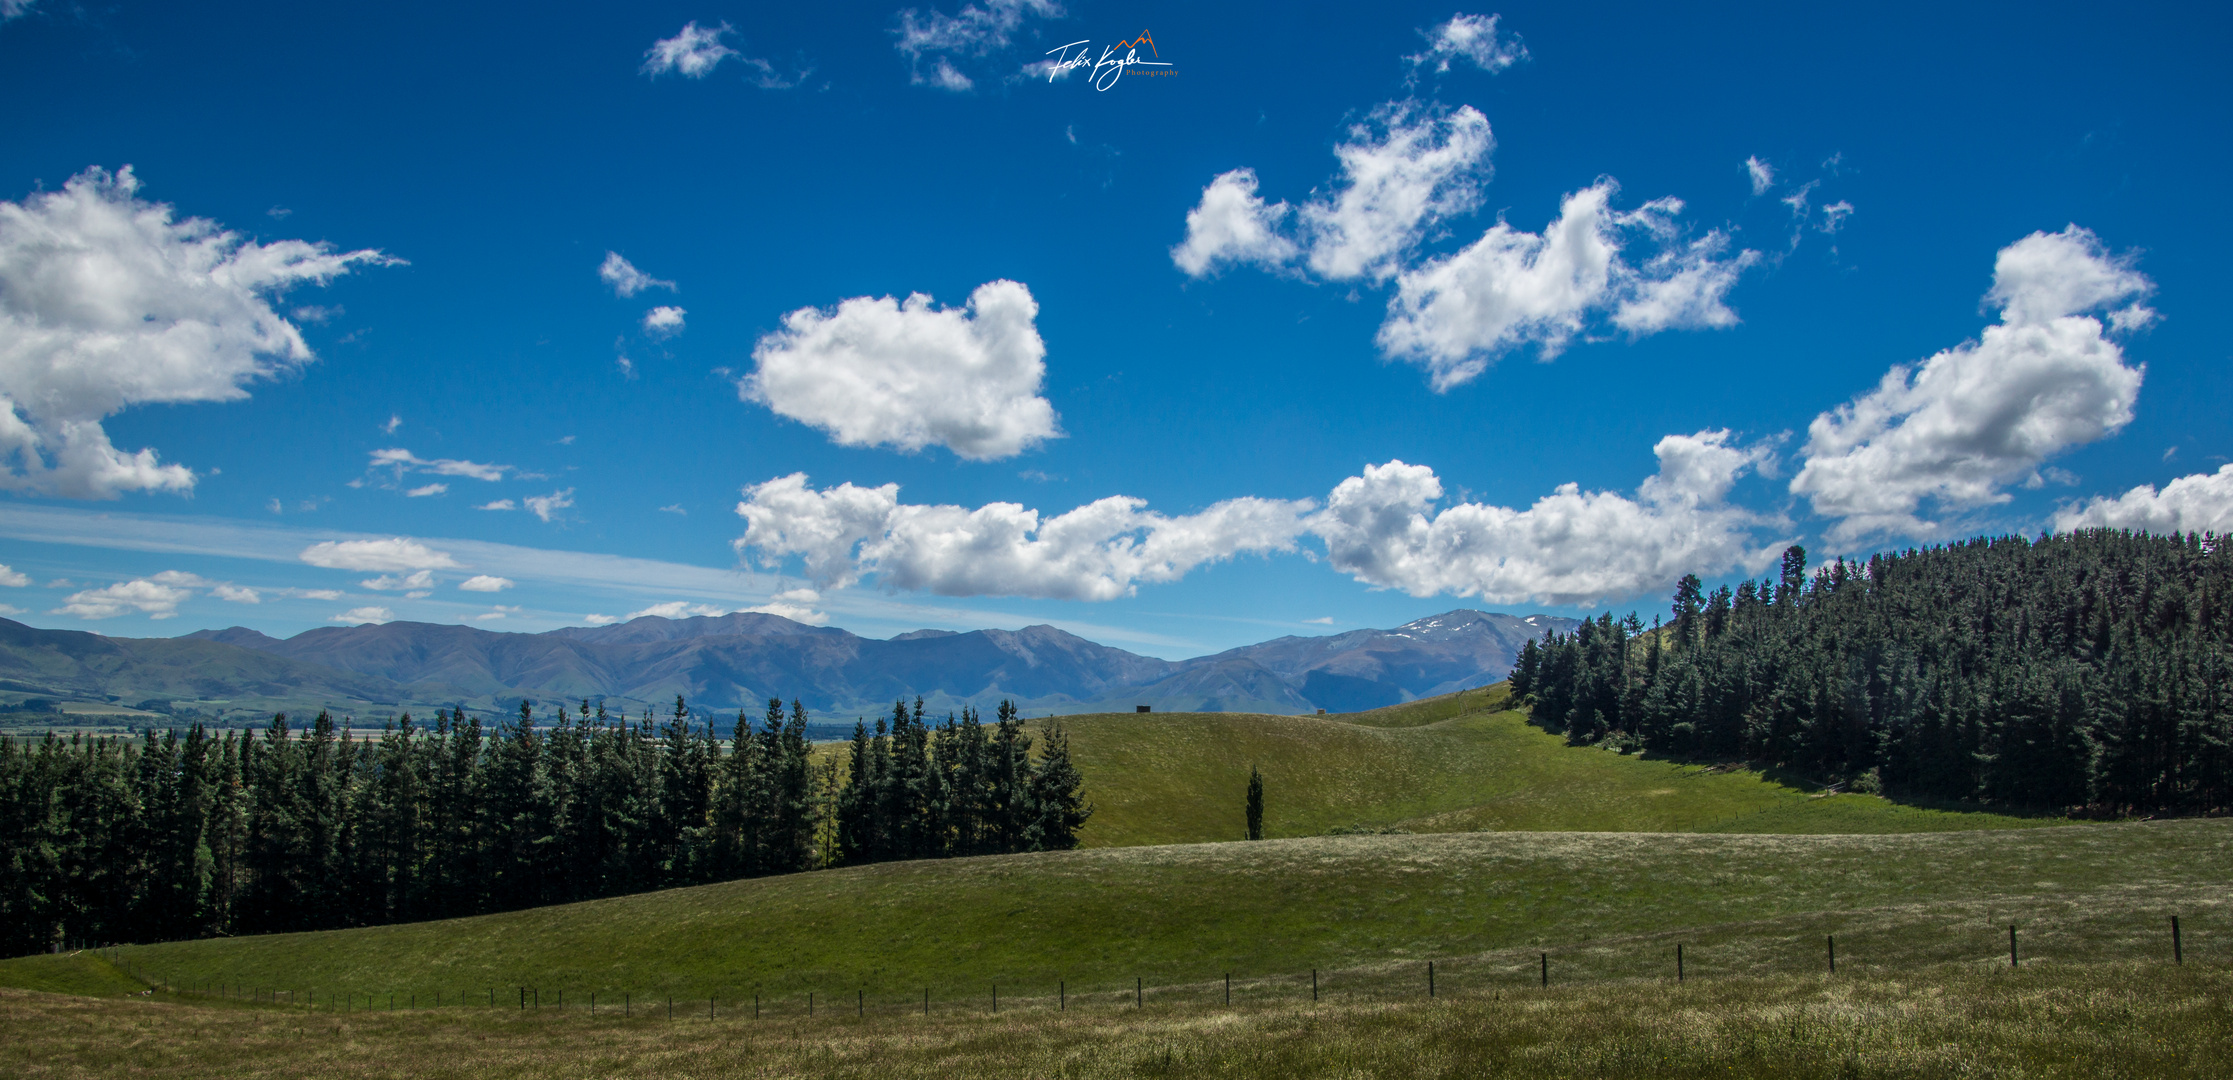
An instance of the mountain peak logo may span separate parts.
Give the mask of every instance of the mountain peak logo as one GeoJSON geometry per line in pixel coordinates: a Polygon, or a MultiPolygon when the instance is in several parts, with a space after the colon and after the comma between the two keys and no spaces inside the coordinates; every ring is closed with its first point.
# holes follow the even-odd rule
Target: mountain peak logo
{"type": "Polygon", "coordinates": [[[1047,51],[1048,59],[1028,66],[1026,70],[1035,74],[1043,70],[1050,83],[1081,69],[1089,69],[1089,82],[1096,91],[1107,91],[1117,84],[1128,70],[1135,67],[1163,69],[1139,72],[1142,77],[1173,77],[1177,74],[1173,63],[1160,61],[1160,53],[1150,31],[1144,28],[1135,38],[1119,40],[1095,52],[1090,38],[1075,41],[1047,51]],[[1149,48],[1150,58],[1139,57],[1138,50],[1142,46],[1149,48]]]}

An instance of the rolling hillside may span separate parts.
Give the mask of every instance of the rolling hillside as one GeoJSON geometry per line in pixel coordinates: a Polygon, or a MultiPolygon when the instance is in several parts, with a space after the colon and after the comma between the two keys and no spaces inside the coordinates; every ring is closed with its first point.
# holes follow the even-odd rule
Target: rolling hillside
{"type": "MultiPolygon", "coordinates": [[[[2233,821],[2192,820],[1997,832],[1814,837],[1523,833],[1344,837],[1096,850],[887,864],[721,884],[444,922],[127,947],[121,953],[154,979],[304,990],[481,994],[486,987],[558,990],[691,998],[854,994],[907,1001],[930,986],[941,999],[998,983],[1016,997],[1052,994],[1059,977],[1078,995],[1209,982],[1230,971],[1254,992],[1293,997],[1296,978],[1318,967],[1339,987],[1367,988],[1392,979],[1408,988],[1426,959],[1437,959],[1450,990],[1531,986],[1539,952],[1553,952],[1561,982],[1670,974],[1672,944],[1686,942],[1693,976],[1819,972],[1823,933],[1839,936],[1841,970],[1888,972],[2006,957],[2006,924],[2020,922],[2033,962],[2065,963],[2152,958],[2168,952],[2165,915],[2184,914],[2188,964],[2233,963],[2233,821]]],[[[0,983],[39,967],[31,958],[0,963],[0,983]]]]}
{"type": "Polygon", "coordinates": [[[1117,846],[1230,840],[1244,835],[1243,790],[1252,763],[1265,776],[1268,837],[1302,837],[1344,828],[1417,832],[1564,830],[1662,832],[1871,833],[2015,827],[2046,822],[1995,814],[1922,809],[1863,794],[1828,797],[1742,769],[1717,769],[1572,747],[1505,708],[1506,689],[1500,685],[1342,717],[1304,717],[1239,714],[1104,714],[1065,718],[1073,753],[1098,811],[1081,834],[1089,846],[1117,846]]]}
{"type": "Polygon", "coordinates": [[[2208,923],[2233,879],[2233,823],[2212,820],[2096,826],[1905,807],[1873,796],[1815,794],[1742,771],[1718,771],[1568,746],[1505,710],[1502,686],[1342,718],[1121,713],[1072,719],[1073,749],[1099,807],[1083,851],[885,864],[753,880],[444,922],[135,947],[135,960],[169,979],[390,988],[536,984],[704,995],[710,987],[901,986],[1064,977],[1076,982],[1198,979],[1206,972],[1373,968],[1400,958],[1448,957],[1453,977],[1488,977],[1551,946],[1597,978],[1656,961],[1658,936],[1675,930],[1729,969],[1777,971],[1782,949],[1827,925],[1856,938],[1855,963],[1951,959],[1980,948],[2011,911],[2064,928],[2068,955],[2094,955],[2154,926],[2118,920],[2170,904],[2208,923]],[[1242,786],[1250,761],[1268,778],[1267,842],[1197,843],[1238,837],[1242,786]],[[1381,829],[1434,835],[1320,835],[1381,829]]]}
{"type": "MultiPolygon", "coordinates": [[[[2003,1048],[1994,1061],[2032,1060],[2065,1042],[2039,1024],[2145,1024],[2152,1033],[2220,1030],[2223,1014],[2186,1008],[2233,955],[2233,820],[2083,824],[1909,808],[1873,797],[1815,793],[1740,770],[1711,770],[1568,746],[1506,710],[1499,686],[1337,717],[1132,713],[1072,717],[1073,749],[1101,806],[1084,850],[874,865],[710,885],[463,919],[348,930],[180,942],[0,961],[0,985],[78,998],[0,991],[0,1024],[47,1057],[190,1075],[199,1066],[237,1061],[244,1030],[275,1075],[353,1060],[291,1050],[314,1019],[347,1050],[435,1074],[449,1065],[427,1039],[469,1055],[502,1047],[513,1074],[669,1075],[741,1045],[734,1068],[835,1075],[1068,1074],[1086,1054],[1098,1076],[1174,1075],[1138,1065],[1175,1046],[1190,1048],[1188,1075],[1331,1075],[1323,1038],[1370,1049],[1373,1075],[1410,1075],[1404,1048],[1506,1038],[1581,1047],[1634,1075],[1656,1075],[1677,1052],[1713,1062],[1701,1075],[1752,1075],[1768,1060],[1828,1068],[1888,1022],[1920,1024],[1911,1038],[2003,1048]],[[1241,782],[1251,761],[1267,775],[1272,840],[1202,843],[1238,834],[1241,782]],[[1971,1002],[2004,998],[2009,925],[2022,932],[2024,1001],[1993,1006],[2022,1030],[1980,1020],[1971,1002]],[[1605,1031],[1608,1021],[1663,1010],[1650,1068],[1632,1061],[1639,1036],[1605,1031]],[[1728,1060],[1694,1030],[1708,1007],[1716,1030],[1782,1048],[1728,1060]],[[2184,968],[2171,969],[2167,916],[2182,916],[2184,968]],[[1840,1028],[1863,994],[1883,1016],[1840,1028]],[[1838,978],[1824,980],[1824,936],[1837,939],[1838,978]],[[203,997],[142,996],[143,987],[200,987],[203,997]],[[1686,988],[1672,983],[1675,946],[1685,948],[1686,988]],[[1803,1037],[1793,1007],[1821,998],[1803,1037]],[[1441,1001],[1423,998],[1430,959],[1441,1001]]],[[[1875,1060],[1900,1050],[1902,1036],[1869,1044],[1875,1060]]],[[[1557,1073],[1539,1061],[1510,1075],[1557,1073]]]]}

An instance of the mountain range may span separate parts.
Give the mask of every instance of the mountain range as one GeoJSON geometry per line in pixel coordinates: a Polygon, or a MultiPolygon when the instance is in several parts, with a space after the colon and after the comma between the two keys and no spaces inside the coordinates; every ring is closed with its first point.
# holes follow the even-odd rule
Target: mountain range
{"type": "Polygon", "coordinates": [[[768,698],[799,699],[821,718],[874,716],[896,700],[921,696],[936,713],[1011,699],[1035,714],[1154,708],[1159,711],[1346,712],[1482,685],[1503,678],[1523,641],[1575,625],[1572,619],[1457,610],[1385,630],[1358,630],[1321,637],[1283,637],[1189,660],[1162,660],[1098,644],[1048,625],[963,632],[920,630],[881,640],[756,612],[680,619],[649,616],[610,626],[509,634],[456,625],[403,622],[313,629],[281,640],[241,626],[165,639],[112,638],[76,631],[42,630],[0,618],[0,693],[105,701],[176,714],[251,715],[280,709],[333,708],[363,715],[456,704],[478,711],[510,711],[522,697],[545,705],[599,700],[634,713],[684,696],[699,710],[758,712],[768,698]]]}

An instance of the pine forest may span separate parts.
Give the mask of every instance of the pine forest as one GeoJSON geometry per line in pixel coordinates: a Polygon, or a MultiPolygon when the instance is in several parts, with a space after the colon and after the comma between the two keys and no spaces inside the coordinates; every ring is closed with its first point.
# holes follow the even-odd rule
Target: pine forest
{"type": "Polygon", "coordinates": [[[1533,719],[1576,744],[1599,744],[1692,759],[1751,760],[1861,791],[2105,816],[2214,813],[2233,809],[2233,572],[2217,538],[2094,530],[2031,539],[2004,536],[1836,562],[1808,576],[1804,548],[1788,548],[1777,578],[1703,592],[1696,577],[1685,577],[1674,594],[1671,623],[1601,617],[1523,649],[1511,681],[1516,695],[1533,698],[1533,719]]]}
{"type": "Polygon", "coordinates": [[[303,731],[279,714],[262,732],[212,734],[200,726],[141,738],[0,739],[0,956],[80,942],[138,942],[334,928],[471,915],[718,881],[877,861],[1072,848],[1088,814],[1063,730],[1050,721],[1035,742],[1011,703],[988,725],[972,709],[928,727],[920,700],[858,730],[848,757],[808,742],[806,709],[771,699],[759,725],[740,715],[727,748],[678,696],[670,717],[616,718],[597,705],[539,720],[528,704],[490,731],[474,716],[441,710],[427,729],[406,714],[373,733],[352,732],[323,712],[303,731]]]}

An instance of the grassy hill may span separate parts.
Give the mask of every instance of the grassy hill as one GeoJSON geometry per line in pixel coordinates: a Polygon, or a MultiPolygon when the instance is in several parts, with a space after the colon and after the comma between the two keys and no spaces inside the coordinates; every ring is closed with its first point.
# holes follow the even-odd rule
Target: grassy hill
{"type": "MultiPolygon", "coordinates": [[[[472,997],[509,987],[691,998],[868,993],[882,1001],[975,994],[994,982],[1018,996],[1052,993],[1061,978],[1073,994],[1196,983],[1234,972],[1244,993],[1289,994],[1313,967],[1336,985],[1415,981],[1417,963],[1436,958],[1452,988],[1532,984],[1539,951],[1552,951],[1560,981],[1671,974],[1673,944],[1687,942],[1692,974],[1769,974],[1820,970],[1823,934],[1839,935],[1841,969],[1905,970],[1936,963],[2005,960],[2005,925],[2019,923],[2031,956],[2054,963],[2152,958],[2168,953],[2166,915],[2186,919],[2188,962],[2233,962],[2233,820],[2185,820],[2028,830],[1822,836],[1501,833],[1341,837],[1095,850],[881,865],[737,882],[444,922],[128,947],[123,956],[166,982],[472,997]]],[[[51,958],[0,962],[0,984],[20,983],[17,974],[51,958]]]]}
{"type": "Polygon", "coordinates": [[[2121,1063],[2131,1075],[2212,1075],[2226,1055],[2196,1054],[2169,1041],[2233,1030],[2222,996],[2233,949],[2233,820],[2085,824],[1907,807],[1869,796],[1825,795],[1767,777],[1574,748],[1526,724],[1494,688],[1338,718],[1124,713],[1070,719],[1074,749],[1101,809],[1081,851],[877,865],[699,887],[466,919],[352,930],[184,942],[0,961],[0,1012],[0,1072],[60,1060],[83,1072],[293,1074],[908,1075],[1250,1076],[2012,1074],[2055,1062],[2121,1063]],[[1271,841],[1210,843],[1239,833],[1240,793],[1250,762],[1269,780],[1271,841]],[[317,1008],[213,998],[216,988],[316,995],[317,1008]],[[2169,915],[2182,918],[2186,966],[2170,969],[2169,915]],[[2008,971],[2008,926],[2019,928],[2024,969],[2008,971]],[[1826,979],[1825,936],[1836,935],[1839,975],[1826,979]],[[560,1010],[516,1011],[522,988],[560,1010]],[[1396,829],[1408,835],[1315,835],[1339,829],[1396,829]],[[1679,944],[1689,982],[1670,985],[1679,944]],[[1422,1002],[1430,959],[1440,997],[1422,1002]],[[1538,986],[1547,953],[1554,986],[1538,986]]]}
{"type": "Polygon", "coordinates": [[[1064,718],[1096,812],[1082,834],[1089,847],[1230,840],[1244,836],[1243,798],[1249,767],[1256,765],[1266,778],[1267,836],[1301,838],[1346,829],[1448,832],[1495,830],[1807,833],[1878,833],[2018,827],[2054,821],[1920,808],[1862,795],[1825,796],[1808,786],[1784,783],[1749,770],[1709,768],[1567,746],[1561,738],[1528,725],[1522,713],[1507,710],[1508,688],[1498,685],[1367,712],[1323,717],[1217,713],[1102,714],[1064,718]]]}

